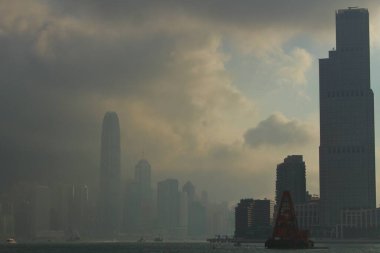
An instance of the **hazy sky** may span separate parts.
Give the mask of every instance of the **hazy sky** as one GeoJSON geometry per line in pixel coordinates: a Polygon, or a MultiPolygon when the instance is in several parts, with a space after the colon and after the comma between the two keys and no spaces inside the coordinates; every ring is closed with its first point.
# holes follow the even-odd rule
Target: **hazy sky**
{"type": "MultiPolygon", "coordinates": [[[[125,177],[132,175],[133,167],[144,153],[152,166],[154,182],[169,177],[178,178],[182,184],[189,179],[200,189],[208,190],[211,198],[234,200],[244,197],[262,198],[274,196],[276,166],[289,154],[303,154],[307,167],[307,188],[313,193],[319,193],[318,164],[319,129],[318,74],[318,59],[327,57],[328,51],[335,47],[335,10],[352,6],[369,8],[371,27],[371,77],[375,98],[375,117],[380,104],[380,1],[212,1],[13,1],[0,1],[0,138],[1,184],[18,179],[31,179],[45,184],[48,180],[91,183],[99,171],[99,164],[101,121],[106,111],[117,111],[121,123],[122,149],[122,167],[125,177]]],[[[380,165],[380,117],[376,117],[377,143],[377,164],[380,165]]],[[[380,173],[378,173],[378,187],[380,191],[380,173]]]]}

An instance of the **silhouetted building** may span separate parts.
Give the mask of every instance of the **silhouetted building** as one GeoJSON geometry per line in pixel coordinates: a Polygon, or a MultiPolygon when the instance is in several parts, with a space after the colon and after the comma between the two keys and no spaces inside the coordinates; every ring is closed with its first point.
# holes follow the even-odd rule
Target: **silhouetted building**
{"type": "Polygon", "coordinates": [[[274,206],[274,202],[270,200],[265,199],[263,200],[254,200],[253,205],[252,222],[252,226],[255,227],[267,227],[272,225],[273,220],[274,206]]]}
{"type": "Polygon", "coordinates": [[[121,185],[120,177],[121,179],[120,164],[120,137],[119,120],[117,114],[114,112],[107,112],[104,117],[103,122],[101,138],[101,148],[100,169],[99,202],[98,206],[99,232],[103,237],[113,237],[119,232],[121,220],[121,185]]]}
{"type": "Polygon", "coordinates": [[[369,37],[369,15],[367,9],[355,8],[349,8],[336,11],[336,50],[329,51],[329,58],[319,60],[320,104],[320,188],[321,222],[323,226],[335,226],[339,221],[340,213],[342,209],[361,208],[366,209],[375,208],[376,203],[374,125],[374,95],[370,85],[370,60],[369,37]]]}
{"type": "Polygon", "coordinates": [[[306,200],[306,177],[305,173],[306,168],[303,159],[302,155],[291,155],[284,159],[283,163],[277,165],[276,176],[276,202],[277,206],[280,203],[282,194],[285,191],[289,191],[291,195],[292,199],[294,203],[304,203],[306,200]]]}
{"type": "Polygon", "coordinates": [[[176,235],[176,231],[179,226],[179,197],[178,184],[178,180],[174,179],[167,179],[158,183],[157,192],[157,212],[159,228],[171,235],[176,235]]]}
{"type": "Polygon", "coordinates": [[[241,199],[235,209],[235,235],[234,233],[235,238],[247,238],[250,232],[253,222],[252,211],[253,213],[253,203],[254,203],[253,199],[241,199]]]}

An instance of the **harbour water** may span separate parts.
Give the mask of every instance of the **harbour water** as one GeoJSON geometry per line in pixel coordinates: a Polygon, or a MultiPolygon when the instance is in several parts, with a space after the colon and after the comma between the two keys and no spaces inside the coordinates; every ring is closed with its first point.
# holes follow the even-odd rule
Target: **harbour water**
{"type": "Polygon", "coordinates": [[[316,253],[320,252],[327,253],[371,253],[380,252],[380,244],[318,244],[316,249],[298,250],[273,250],[265,249],[263,244],[252,244],[236,247],[231,244],[215,245],[213,246],[207,243],[121,243],[115,243],[110,243],[27,243],[21,243],[14,245],[0,245],[0,252],[5,253],[209,253],[236,253],[277,252],[294,252],[301,253],[305,252],[312,253],[316,253]]]}

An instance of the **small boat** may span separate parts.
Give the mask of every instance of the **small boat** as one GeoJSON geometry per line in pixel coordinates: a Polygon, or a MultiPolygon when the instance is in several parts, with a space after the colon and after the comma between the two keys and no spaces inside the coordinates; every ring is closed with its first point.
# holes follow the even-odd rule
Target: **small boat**
{"type": "Polygon", "coordinates": [[[9,244],[16,244],[17,243],[15,239],[13,238],[8,238],[7,240],[6,238],[6,243],[9,244]]]}

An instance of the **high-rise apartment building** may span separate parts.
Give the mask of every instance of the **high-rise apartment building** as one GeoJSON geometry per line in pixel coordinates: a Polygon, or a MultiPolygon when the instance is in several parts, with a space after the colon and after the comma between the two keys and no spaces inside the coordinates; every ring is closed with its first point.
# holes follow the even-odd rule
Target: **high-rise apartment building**
{"type": "Polygon", "coordinates": [[[235,238],[247,238],[249,234],[253,222],[252,217],[254,199],[241,199],[237,206],[235,208],[235,232],[234,234],[235,238]]]}
{"type": "Polygon", "coordinates": [[[117,114],[114,112],[107,112],[104,117],[103,122],[101,138],[101,148],[99,188],[99,202],[98,207],[99,231],[103,237],[112,237],[119,232],[121,220],[121,184],[120,180],[121,176],[120,167],[120,135],[119,120],[117,114]]]}
{"type": "Polygon", "coordinates": [[[282,193],[285,191],[289,191],[291,195],[292,199],[294,203],[302,203],[306,201],[306,170],[305,163],[303,159],[302,155],[292,155],[286,157],[283,163],[277,165],[276,176],[276,202],[277,206],[281,201],[282,193]]]}
{"type": "Polygon", "coordinates": [[[274,202],[270,200],[266,199],[262,199],[264,200],[254,200],[253,207],[252,219],[252,223],[253,227],[267,227],[272,225],[273,221],[274,206],[274,202]]]}
{"type": "Polygon", "coordinates": [[[272,220],[274,209],[274,205],[273,201],[265,199],[263,200],[241,199],[235,209],[235,238],[245,239],[262,238],[267,238],[270,234],[272,230],[272,220]]]}
{"type": "Polygon", "coordinates": [[[375,156],[374,133],[374,96],[370,84],[370,60],[369,37],[369,14],[367,9],[355,8],[350,8],[336,11],[336,49],[329,51],[329,57],[319,61],[320,102],[320,189],[321,225],[328,226],[334,226],[338,223],[342,210],[346,209],[369,208],[375,208],[376,204],[375,189],[375,156]]]}

